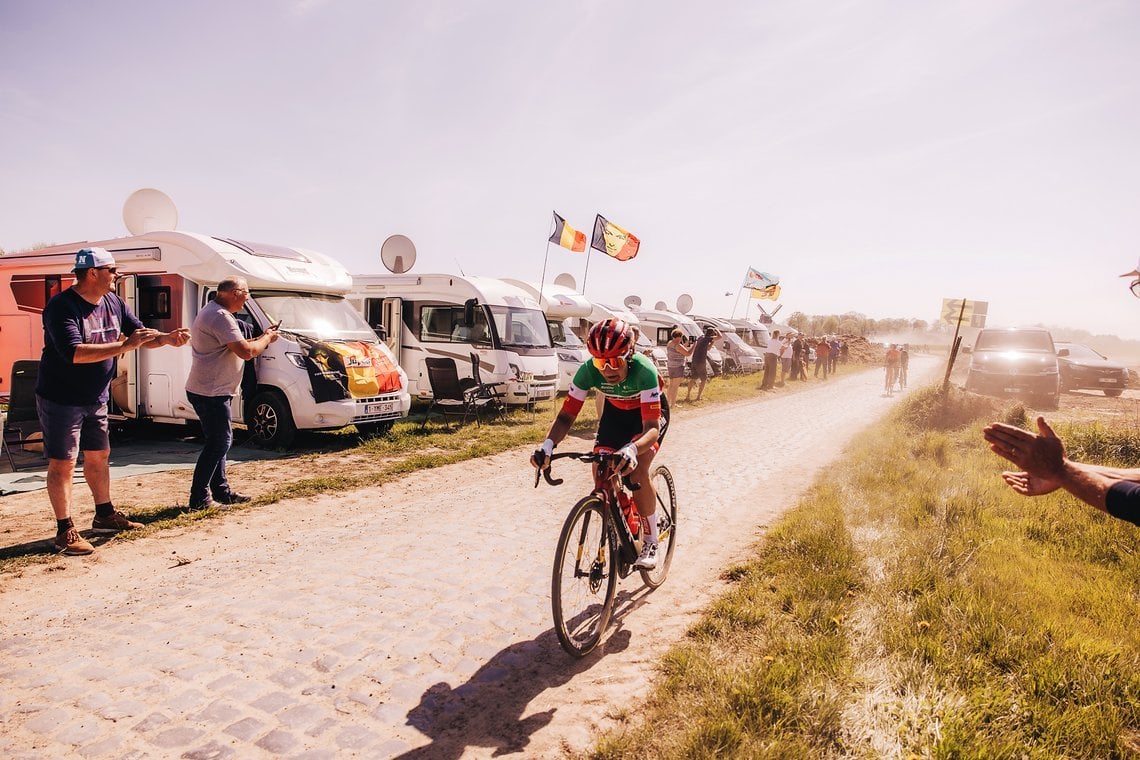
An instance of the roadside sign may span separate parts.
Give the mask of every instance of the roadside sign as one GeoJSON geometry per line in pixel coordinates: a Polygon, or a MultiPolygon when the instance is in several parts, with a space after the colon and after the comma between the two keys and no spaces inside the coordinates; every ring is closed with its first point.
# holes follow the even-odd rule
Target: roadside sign
{"type": "Polygon", "coordinates": [[[959,299],[951,299],[943,298],[940,316],[940,322],[952,325],[957,325],[961,314],[962,325],[980,328],[985,326],[988,307],[988,302],[959,299]]]}

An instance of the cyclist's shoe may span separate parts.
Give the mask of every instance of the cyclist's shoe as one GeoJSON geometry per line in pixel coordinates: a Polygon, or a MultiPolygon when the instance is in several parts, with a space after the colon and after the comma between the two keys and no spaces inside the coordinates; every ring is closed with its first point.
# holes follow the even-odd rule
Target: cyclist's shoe
{"type": "Polygon", "coordinates": [[[87,555],[94,552],[94,548],[88,541],[81,537],[78,531],[74,527],[70,527],[58,532],[54,540],[53,545],[57,552],[66,555],[87,555]]]}
{"type": "Polygon", "coordinates": [[[644,544],[641,552],[633,566],[638,569],[651,570],[656,568],[657,564],[657,552],[658,544],[647,541],[644,544]]]}
{"type": "Polygon", "coordinates": [[[115,509],[111,514],[104,516],[96,515],[93,520],[92,527],[92,532],[99,534],[115,533],[124,530],[135,530],[143,528],[143,524],[131,521],[123,514],[115,509]]]}

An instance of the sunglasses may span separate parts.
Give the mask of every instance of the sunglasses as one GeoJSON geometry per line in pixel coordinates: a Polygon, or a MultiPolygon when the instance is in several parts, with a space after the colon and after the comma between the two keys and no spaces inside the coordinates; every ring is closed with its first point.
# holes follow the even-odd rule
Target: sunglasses
{"type": "Polygon", "coordinates": [[[101,266],[99,267],[95,267],[95,269],[103,271],[108,271],[113,274],[117,274],[117,267],[111,266],[101,266]]]}
{"type": "Polygon", "coordinates": [[[599,370],[610,370],[619,371],[625,368],[627,361],[625,357],[615,357],[611,358],[593,358],[592,361],[595,367],[599,370]]]}

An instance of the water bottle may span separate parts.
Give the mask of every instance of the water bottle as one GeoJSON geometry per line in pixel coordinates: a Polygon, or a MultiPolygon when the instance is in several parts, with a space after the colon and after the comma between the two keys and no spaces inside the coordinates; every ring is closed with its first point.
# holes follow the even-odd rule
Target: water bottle
{"type": "Polygon", "coordinates": [[[639,536],[640,524],[640,517],[636,506],[632,501],[630,496],[626,491],[622,490],[618,493],[619,504],[628,524],[631,534],[635,539],[639,536]]]}

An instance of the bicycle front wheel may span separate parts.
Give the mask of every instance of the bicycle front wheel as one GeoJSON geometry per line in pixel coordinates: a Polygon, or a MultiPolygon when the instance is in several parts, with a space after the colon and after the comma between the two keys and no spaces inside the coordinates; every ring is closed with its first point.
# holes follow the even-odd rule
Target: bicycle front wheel
{"type": "Polygon", "coordinates": [[[562,647],[574,657],[583,657],[596,647],[610,619],[616,590],[616,537],[605,516],[605,504],[592,494],[578,502],[567,517],[559,538],[553,570],[551,596],[554,627],[562,647]]]}
{"type": "Polygon", "coordinates": [[[640,571],[644,583],[651,589],[657,589],[666,579],[676,544],[678,511],[674,482],[670,471],[664,465],[660,465],[653,470],[652,480],[656,494],[656,508],[655,517],[658,527],[658,540],[657,565],[654,569],[640,571]]]}

